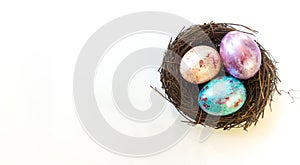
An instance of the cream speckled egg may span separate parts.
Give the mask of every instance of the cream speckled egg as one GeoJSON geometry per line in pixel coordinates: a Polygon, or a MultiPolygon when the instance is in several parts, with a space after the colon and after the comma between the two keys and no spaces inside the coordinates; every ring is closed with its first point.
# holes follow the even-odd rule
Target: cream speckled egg
{"type": "Polygon", "coordinates": [[[219,53],[213,48],[208,46],[196,46],[191,49],[185,54],[181,60],[180,67],[180,72],[183,78],[187,81],[194,84],[200,84],[208,81],[215,77],[218,73],[220,69],[221,65],[221,61],[219,53]]]}

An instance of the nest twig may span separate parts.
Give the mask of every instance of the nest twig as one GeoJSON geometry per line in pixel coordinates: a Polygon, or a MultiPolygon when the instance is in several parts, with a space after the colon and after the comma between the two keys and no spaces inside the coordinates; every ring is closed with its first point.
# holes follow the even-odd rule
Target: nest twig
{"type": "MultiPolygon", "coordinates": [[[[193,47],[203,45],[214,47],[218,51],[219,51],[221,39],[230,31],[240,30],[236,28],[238,26],[248,31],[242,31],[254,35],[256,31],[245,26],[236,24],[222,23],[212,23],[200,25],[194,25],[181,31],[177,37],[173,40],[171,39],[167,49],[161,66],[159,70],[160,74],[160,79],[162,83],[162,87],[165,91],[166,97],[187,120],[187,122],[194,124],[199,124],[217,129],[221,128],[225,130],[233,128],[241,128],[246,129],[253,124],[255,125],[260,117],[264,115],[265,106],[269,103],[270,107],[273,95],[276,90],[278,91],[276,85],[280,80],[277,73],[276,63],[269,52],[261,45],[257,42],[258,45],[261,51],[262,61],[261,67],[255,76],[246,80],[241,80],[246,88],[247,92],[247,100],[240,110],[232,114],[225,116],[215,116],[208,114],[199,107],[197,99],[200,89],[206,84],[201,84],[197,85],[189,83],[182,78],[179,69],[181,59],[186,52],[193,47]]],[[[222,68],[218,75],[230,75],[222,68]]]]}

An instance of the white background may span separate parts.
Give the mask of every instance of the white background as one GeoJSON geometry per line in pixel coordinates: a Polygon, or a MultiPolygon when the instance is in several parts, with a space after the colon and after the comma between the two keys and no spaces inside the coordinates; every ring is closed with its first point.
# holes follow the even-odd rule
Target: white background
{"type": "Polygon", "coordinates": [[[0,1],[0,164],[6,165],[23,164],[65,164],[79,165],[84,164],[205,164],[281,164],[297,164],[298,160],[298,147],[300,147],[299,120],[300,111],[299,106],[300,99],[292,104],[290,98],[286,95],[280,96],[276,95],[272,113],[267,108],[265,118],[255,127],[250,128],[248,132],[240,130],[225,131],[217,131],[204,143],[199,143],[198,138],[201,127],[195,127],[179,144],[167,151],[155,156],[144,158],[129,158],[113,154],[102,148],[92,141],[82,129],[75,112],[72,94],[72,80],[75,63],[81,49],[89,37],[99,28],[106,23],[120,16],[135,12],[149,10],[170,12],[183,17],[195,23],[202,23],[211,21],[240,23],[259,30],[258,40],[270,51],[279,63],[279,71],[282,82],[279,86],[280,89],[300,89],[299,66],[299,31],[300,27],[298,23],[300,13],[298,8],[297,1],[288,0],[282,1],[261,1],[257,0],[247,1],[164,1],[160,0],[144,1],[74,1],[11,1],[0,1]]]}

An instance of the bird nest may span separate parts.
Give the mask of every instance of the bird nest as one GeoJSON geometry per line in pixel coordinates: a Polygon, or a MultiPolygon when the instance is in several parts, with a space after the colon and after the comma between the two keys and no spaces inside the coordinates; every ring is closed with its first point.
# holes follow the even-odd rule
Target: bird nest
{"type": "MultiPolygon", "coordinates": [[[[245,80],[240,80],[244,85],[247,91],[247,98],[243,106],[237,112],[224,116],[215,116],[207,113],[200,108],[198,104],[198,98],[199,92],[205,84],[192,84],[183,79],[180,73],[180,62],[185,53],[195,46],[204,45],[215,48],[219,53],[220,47],[220,43],[223,37],[230,31],[242,31],[253,35],[257,32],[243,25],[223,23],[212,23],[200,25],[194,25],[186,29],[183,29],[174,40],[171,39],[164,56],[162,64],[159,70],[161,83],[166,95],[165,98],[174,105],[179,112],[185,117],[188,123],[212,127],[216,129],[222,129],[227,130],[233,128],[243,128],[245,130],[253,124],[256,125],[260,117],[264,117],[264,111],[267,104],[271,105],[274,92],[277,90],[276,85],[280,80],[279,80],[277,72],[276,63],[269,52],[260,44],[256,41],[260,49],[262,59],[260,69],[252,78],[245,80]]],[[[223,68],[218,75],[229,75],[223,68]]]]}

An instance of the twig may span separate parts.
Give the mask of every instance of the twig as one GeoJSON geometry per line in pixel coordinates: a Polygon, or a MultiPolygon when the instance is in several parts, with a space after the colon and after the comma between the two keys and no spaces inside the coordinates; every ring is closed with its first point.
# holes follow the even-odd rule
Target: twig
{"type": "Polygon", "coordinates": [[[299,92],[299,90],[297,90],[291,89],[287,91],[283,90],[280,90],[280,95],[281,93],[282,92],[287,94],[292,98],[292,102],[290,103],[294,103],[295,99],[300,99],[300,97],[297,97],[293,96],[291,92],[299,92]]]}

